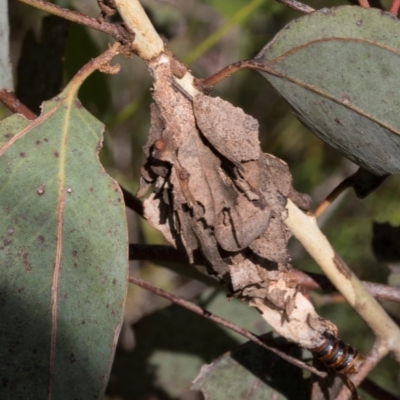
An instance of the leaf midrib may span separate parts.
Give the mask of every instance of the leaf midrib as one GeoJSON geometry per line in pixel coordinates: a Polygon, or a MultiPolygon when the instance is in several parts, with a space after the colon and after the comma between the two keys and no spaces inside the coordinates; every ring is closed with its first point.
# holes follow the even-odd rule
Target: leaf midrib
{"type": "Polygon", "coordinates": [[[260,68],[263,72],[291,82],[305,89],[315,93],[344,107],[362,116],[388,130],[400,136],[400,130],[386,123],[367,113],[361,109],[340,99],[296,78],[294,78],[276,71],[273,66],[293,54],[314,44],[323,42],[336,41],[340,41],[344,40],[348,42],[354,41],[355,42],[365,43],[385,49],[394,53],[400,56],[400,52],[392,48],[369,40],[351,38],[353,39],[347,39],[335,37],[320,39],[308,42],[305,44],[294,48],[290,50],[271,61],[264,62],[260,68]]]}
{"type": "Polygon", "coordinates": [[[51,304],[52,308],[51,315],[51,330],[50,353],[50,361],[49,382],[48,399],[51,400],[53,391],[56,350],[58,303],[58,289],[60,274],[63,243],[63,229],[65,198],[66,189],[65,186],[65,171],[66,153],[68,134],[70,121],[71,109],[73,105],[74,98],[73,93],[69,93],[65,100],[66,108],[59,152],[59,164],[58,187],[57,214],[57,233],[54,268],[51,291],[51,304]]]}

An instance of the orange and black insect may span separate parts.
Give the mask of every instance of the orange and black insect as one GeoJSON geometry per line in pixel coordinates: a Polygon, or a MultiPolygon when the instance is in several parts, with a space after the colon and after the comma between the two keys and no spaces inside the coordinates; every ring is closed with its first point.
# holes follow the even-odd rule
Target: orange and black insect
{"type": "Polygon", "coordinates": [[[325,332],[324,337],[325,335],[326,341],[318,347],[311,350],[315,356],[329,367],[334,369],[341,374],[349,375],[357,373],[361,364],[364,360],[364,357],[356,350],[352,347],[336,337],[332,333],[325,332]]]}

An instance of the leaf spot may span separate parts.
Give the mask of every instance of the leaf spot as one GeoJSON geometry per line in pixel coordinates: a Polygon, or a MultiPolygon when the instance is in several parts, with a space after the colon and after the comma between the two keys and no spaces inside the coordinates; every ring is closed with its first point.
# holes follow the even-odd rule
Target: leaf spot
{"type": "Polygon", "coordinates": [[[72,188],[68,187],[70,188],[67,188],[66,192],[67,190],[67,193],[71,194],[72,192],[72,188]]]}
{"type": "Polygon", "coordinates": [[[71,352],[70,359],[71,364],[75,363],[76,361],[76,360],[73,353],[72,354],[71,352]]]}
{"type": "Polygon", "coordinates": [[[86,320],[82,320],[81,323],[83,325],[85,325],[86,322],[84,321],[86,320]]]}
{"type": "Polygon", "coordinates": [[[55,158],[58,158],[59,157],[59,153],[56,151],[53,153],[55,158]]]}
{"type": "Polygon", "coordinates": [[[44,243],[45,240],[43,236],[40,235],[38,238],[38,239],[40,243],[44,243]]]}
{"type": "Polygon", "coordinates": [[[342,101],[344,105],[350,106],[352,103],[349,97],[345,95],[345,96],[342,97],[342,101]]]}
{"type": "Polygon", "coordinates": [[[20,157],[24,158],[25,156],[26,158],[27,154],[23,152],[22,152],[18,155],[20,155],[20,157]]]}
{"type": "Polygon", "coordinates": [[[74,250],[73,249],[72,254],[75,258],[77,256],[77,252],[78,251],[74,250]]]}
{"type": "Polygon", "coordinates": [[[363,22],[363,20],[360,20],[356,22],[357,27],[358,26],[361,26],[363,22]]]}
{"type": "Polygon", "coordinates": [[[42,141],[38,140],[35,142],[36,146],[38,146],[42,143],[40,142],[42,141]]]}
{"type": "Polygon", "coordinates": [[[45,184],[41,184],[37,190],[38,195],[41,196],[45,193],[45,184]]]}
{"type": "Polygon", "coordinates": [[[335,120],[334,120],[336,124],[341,125],[343,125],[340,119],[339,118],[335,118],[335,120]]]}
{"type": "Polygon", "coordinates": [[[10,236],[12,236],[14,232],[14,229],[10,228],[9,230],[8,228],[7,234],[10,236]]]}

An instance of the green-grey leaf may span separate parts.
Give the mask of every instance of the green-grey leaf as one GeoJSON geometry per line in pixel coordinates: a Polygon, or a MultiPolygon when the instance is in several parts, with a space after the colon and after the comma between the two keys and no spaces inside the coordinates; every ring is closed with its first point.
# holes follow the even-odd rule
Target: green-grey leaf
{"type": "Polygon", "coordinates": [[[13,86],[9,50],[9,32],[8,9],[8,0],[0,0],[0,61],[0,90],[6,89],[7,90],[13,90],[13,86]]]}
{"type": "Polygon", "coordinates": [[[211,364],[203,366],[202,370],[191,386],[191,390],[201,390],[204,394],[206,399],[213,400],[223,399],[238,400],[243,399],[254,400],[275,399],[279,400],[292,399],[302,400],[306,398],[303,385],[301,369],[287,363],[274,354],[249,341],[235,350],[222,356],[211,364]]]}
{"type": "Polygon", "coordinates": [[[355,6],[343,6],[337,8],[323,9],[293,21],[286,26],[261,52],[255,59],[265,65],[265,71],[260,72],[278,92],[288,101],[298,118],[318,136],[353,161],[376,175],[395,174],[400,172],[400,21],[392,15],[373,8],[366,9],[355,6]]]}
{"type": "Polygon", "coordinates": [[[0,399],[101,399],[107,383],[121,324],[127,285],[127,236],[123,201],[118,185],[105,172],[98,160],[98,152],[101,146],[103,125],[84,109],[74,96],[75,86],[61,94],[59,98],[45,103],[40,117],[31,122],[16,114],[0,123],[0,303],[0,399]]]}

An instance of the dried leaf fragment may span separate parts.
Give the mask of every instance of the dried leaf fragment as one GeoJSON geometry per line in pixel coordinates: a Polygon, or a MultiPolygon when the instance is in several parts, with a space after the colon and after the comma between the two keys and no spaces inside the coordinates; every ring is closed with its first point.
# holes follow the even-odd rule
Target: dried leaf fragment
{"type": "Polygon", "coordinates": [[[229,103],[221,99],[199,94],[193,98],[193,108],[197,125],[202,133],[217,151],[240,168],[240,163],[244,161],[257,160],[260,155],[260,149],[258,137],[258,122],[252,117],[246,114],[239,108],[235,108],[229,103]]]}

